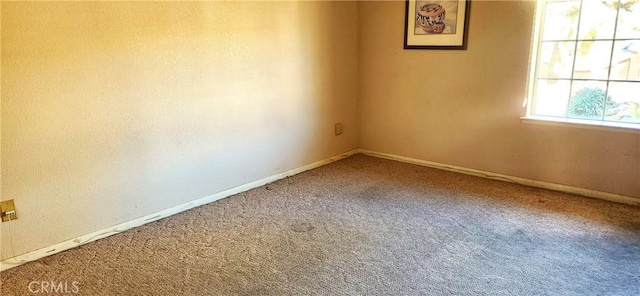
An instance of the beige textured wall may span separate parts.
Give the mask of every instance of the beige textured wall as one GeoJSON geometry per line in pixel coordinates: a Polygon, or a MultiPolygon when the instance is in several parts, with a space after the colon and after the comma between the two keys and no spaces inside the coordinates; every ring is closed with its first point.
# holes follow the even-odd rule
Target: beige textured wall
{"type": "Polygon", "coordinates": [[[359,64],[361,148],[453,165],[636,197],[640,197],[640,134],[634,134],[522,123],[520,119],[525,113],[522,103],[525,93],[532,24],[535,5],[534,1],[474,1],[471,6],[468,51],[403,50],[404,3],[400,1],[360,3],[359,33],[360,39],[359,64]]]}
{"type": "MultiPolygon", "coordinates": [[[[101,229],[357,148],[357,4],[353,2],[298,3],[294,2],[203,2],[187,3],[165,2],[87,2],[2,2],[2,142],[2,199],[15,199],[21,217],[12,224],[16,254],[21,254],[101,229]],[[333,124],[340,121],[345,124],[345,133],[337,138],[333,134],[333,124]]],[[[8,241],[7,223],[3,223],[1,258],[12,256],[8,241]]]]}

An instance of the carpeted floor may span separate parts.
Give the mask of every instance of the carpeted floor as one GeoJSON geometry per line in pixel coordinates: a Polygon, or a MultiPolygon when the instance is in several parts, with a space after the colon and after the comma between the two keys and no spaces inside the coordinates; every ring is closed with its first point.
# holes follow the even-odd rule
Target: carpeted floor
{"type": "Polygon", "coordinates": [[[75,280],[80,295],[450,295],[640,295],[640,208],[586,198],[365,156],[358,155],[232,197],[0,273],[2,295],[34,295],[27,289],[31,281],[67,282],[69,292],[75,280]]]}

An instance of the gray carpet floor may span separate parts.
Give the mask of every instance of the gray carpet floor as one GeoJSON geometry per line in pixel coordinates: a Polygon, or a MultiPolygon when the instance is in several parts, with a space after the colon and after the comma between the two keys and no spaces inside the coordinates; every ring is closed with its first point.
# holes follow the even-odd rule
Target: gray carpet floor
{"type": "Polygon", "coordinates": [[[80,295],[640,295],[640,208],[507,183],[360,155],[346,159],[61,253],[0,273],[1,295],[34,295],[27,288],[31,281],[69,282],[77,282],[80,295]]]}

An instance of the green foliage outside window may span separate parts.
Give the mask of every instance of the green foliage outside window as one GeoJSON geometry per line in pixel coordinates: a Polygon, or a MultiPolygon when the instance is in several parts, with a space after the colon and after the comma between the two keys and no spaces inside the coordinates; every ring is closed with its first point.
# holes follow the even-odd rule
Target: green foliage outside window
{"type": "Polygon", "coordinates": [[[605,110],[605,103],[608,108],[616,107],[616,103],[612,101],[610,96],[607,96],[604,90],[597,88],[584,88],[577,91],[575,95],[571,98],[568,110],[568,116],[575,118],[588,118],[592,119],[597,118],[602,118],[605,110]]]}

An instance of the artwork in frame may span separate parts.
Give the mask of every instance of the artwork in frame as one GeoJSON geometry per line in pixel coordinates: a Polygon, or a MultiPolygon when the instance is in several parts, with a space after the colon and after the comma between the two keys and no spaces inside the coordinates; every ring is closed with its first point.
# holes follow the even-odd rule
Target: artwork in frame
{"type": "Polygon", "coordinates": [[[466,49],[467,45],[467,37],[469,14],[470,0],[406,0],[405,17],[405,26],[404,49],[466,49]]]}

